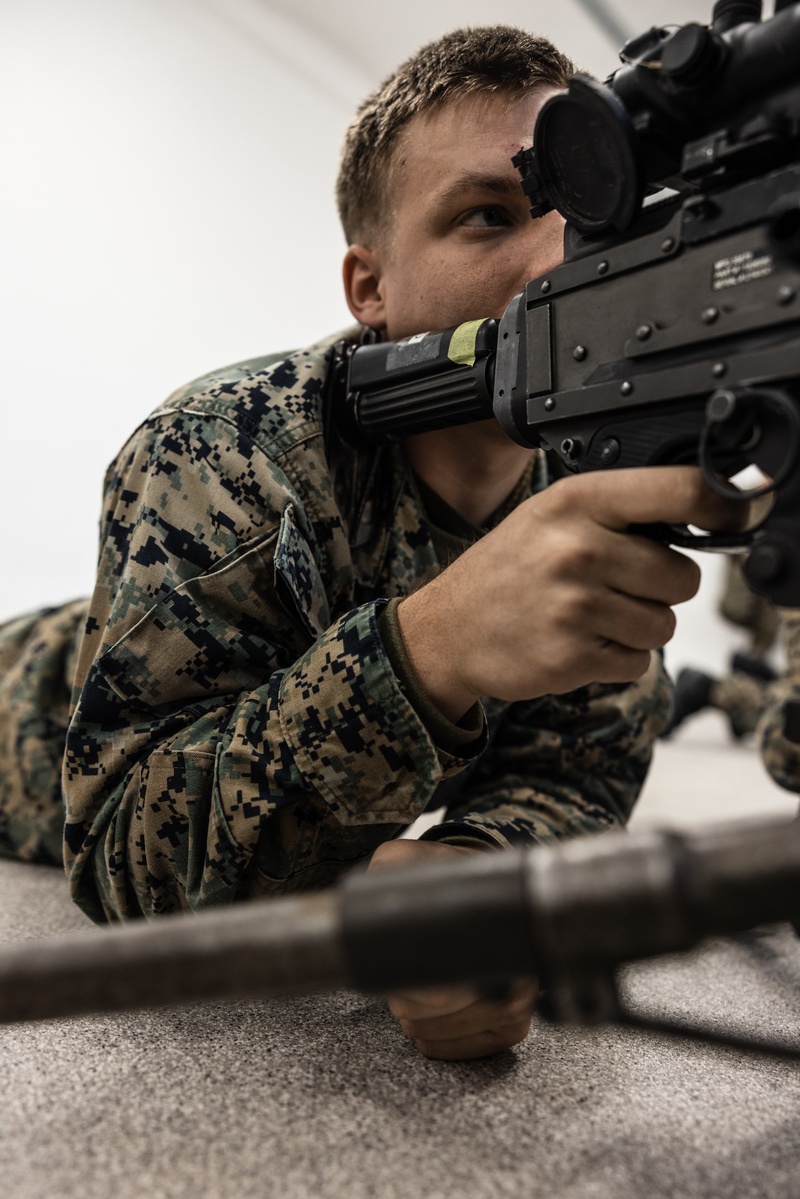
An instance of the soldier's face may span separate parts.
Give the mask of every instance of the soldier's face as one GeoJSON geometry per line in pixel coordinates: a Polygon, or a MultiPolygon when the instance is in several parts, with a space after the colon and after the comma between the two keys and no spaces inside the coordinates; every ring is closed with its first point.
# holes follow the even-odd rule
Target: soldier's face
{"type": "Polygon", "coordinates": [[[538,110],[555,89],[543,88],[519,101],[502,96],[474,96],[412,120],[396,155],[392,175],[392,200],[385,243],[379,249],[378,285],[383,328],[390,339],[447,327],[471,319],[501,316],[509,301],[529,280],[559,264],[563,255],[563,219],[554,211],[534,221],[510,156],[530,144],[538,110]]]}

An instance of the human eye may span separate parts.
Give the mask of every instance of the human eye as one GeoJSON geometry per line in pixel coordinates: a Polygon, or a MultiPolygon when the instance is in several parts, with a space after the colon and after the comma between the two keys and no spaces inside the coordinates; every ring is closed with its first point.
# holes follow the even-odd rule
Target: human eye
{"type": "Polygon", "coordinates": [[[498,205],[485,205],[468,211],[462,219],[461,223],[463,227],[486,229],[503,228],[512,224],[511,217],[503,207],[498,205]]]}

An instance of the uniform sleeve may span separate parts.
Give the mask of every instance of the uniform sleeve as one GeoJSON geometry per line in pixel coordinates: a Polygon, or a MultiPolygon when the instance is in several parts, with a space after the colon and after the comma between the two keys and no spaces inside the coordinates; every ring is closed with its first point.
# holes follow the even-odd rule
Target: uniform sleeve
{"type": "Polygon", "coordinates": [[[473,743],[468,758],[438,748],[398,684],[377,629],[381,599],[350,607],[341,533],[321,485],[310,514],[297,479],[304,471],[296,459],[268,458],[257,441],[218,415],[181,410],[154,418],[137,434],[108,475],[97,582],[76,675],[83,680],[70,723],[64,769],[66,862],[73,898],[95,920],[126,918],[227,903],[238,898],[324,885],[417,817],[443,778],[461,770],[486,744],[473,743]]]}
{"type": "Polygon", "coordinates": [[[426,831],[424,838],[484,848],[501,848],[517,844],[548,843],[562,838],[619,828],[627,822],[646,776],[654,743],[668,715],[671,687],[659,655],[653,653],[649,671],[636,683],[616,686],[595,684],[564,695],[511,705],[502,718],[490,746],[462,788],[454,781],[457,797],[447,804],[444,822],[426,831]]]}

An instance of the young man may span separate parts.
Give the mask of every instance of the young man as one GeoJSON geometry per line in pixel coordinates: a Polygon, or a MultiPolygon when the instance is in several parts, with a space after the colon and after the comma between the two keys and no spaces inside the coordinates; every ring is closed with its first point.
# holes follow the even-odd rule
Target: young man
{"type": "MultiPolygon", "coordinates": [[[[50,614],[6,629],[6,760],[26,744],[26,787],[11,782],[5,801],[7,847],[31,858],[40,846],[30,797],[50,803],[51,827],[66,803],[65,859],[74,898],[95,920],[129,918],[326,885],[360,861],[374,868],[604,830],[624,823],[639,791],[669,700],[657,650],[673,633],[672,606],[695,594],[699,571],[685,555],[625,531],[631,523],[660,520],[716,527],[730,512],[691,469],[673,468],[547,481],[542,457],[511,443],[493,421],[412,438],[381,457],[355,521],[347,497],[364,474],[362,459],[326,429],[325,384],[334,338],[266,369],[225,371],[174,394],[136,431],[107,474],[98,577],[90,608],[50,614]],[[57,653],[73,623],[80,632],[61,789],[47,788],[48,764],[61,755],[57,731],[37,724],[29,679],[58,676],[57,653]],[[394,840],[423,810],[445,805],[446,818],[419,841],[394,840]]],[[[532,222],[510,156],[530,140],[539,106],[568,79],[572,65],[548,43],[515,30],[497,28],[457,32],[422,50],[364,104],[348,134],[337,193],[349,246],[343,267],[347,299],[357,322],[391,339],[500,313],[526,281],[559,264],[562,227],[556,214],[532,222]]],[[[393,997],[392,1010],[423,1052],[440,1057],[473,1057],[516,1043],[526,1034],[536,985],[528,980],[500,1002],[461,988],[393,997]]]]}

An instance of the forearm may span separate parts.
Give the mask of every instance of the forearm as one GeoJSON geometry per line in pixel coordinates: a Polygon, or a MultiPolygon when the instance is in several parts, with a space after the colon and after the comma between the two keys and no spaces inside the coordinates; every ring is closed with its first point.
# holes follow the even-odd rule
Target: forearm
{"type": "Polygon", "coordinates": [[[647,774],[653,746],[668,712],[670,687],[659,656],[654,654],[651,668],[639,682],[624,687],[599,685],[562,697],[549,697],[533,703],[513,705],[503,717],[493,717],[491,701],[486,701],[490,722],[499,726],[489,748],[446,811],[443,823],[424,834],[426,838],[465,843],[469,837],[500,848],[519,843],[541,843],[622,826],[627,822],[647,774]]]}
{"type": "Polygon", "coordinates": [[[438,749],[397,682],[376,625],[380,602],[372,602],[341,617],[293,663],[259,682],[258,668],[243,656],[236,672],[246,685],[240,693],[217,696],[211,678],[205,698],[186,694],[180,707],[173,689],[168,715],[157,698],[180,677],[192,689],[178,651],[185,641],[185,628],[165,629],[165,614],[156,607],[120,645],[104,654],[89,676],[70,728],[64,782],[67,816],[68,870],[75,899],[96,919],[134,916],[229,902],[249,892],[275,893],[313,884],[324,885],[415,819],[427,805],[442,778],[461,769],[468,759],[438,749]]]}
{"type": "Polygon", "coordinates": [[[395,599],[388,602],[379,615],[379,628],[382,640],[400,686],[422,720],[436,745],[455,755],[469,753],[474,742],[485,737],[486,718],[478,700],[456,721],[446,714],[435,702],[412,662],[401,631],[399,611],[403,601],[395,599]]]}

